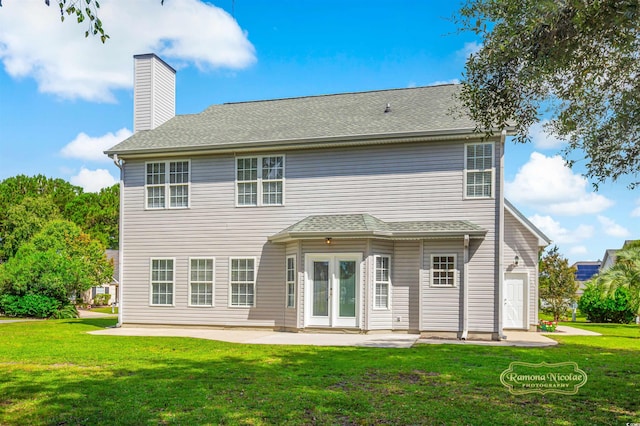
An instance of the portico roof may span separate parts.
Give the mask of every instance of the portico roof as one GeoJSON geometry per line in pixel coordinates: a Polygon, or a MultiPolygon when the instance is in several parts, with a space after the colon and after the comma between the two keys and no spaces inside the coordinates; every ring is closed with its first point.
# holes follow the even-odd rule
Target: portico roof
{"type": "Polygon", "coordinates": [[[301,239],[350,238],[406,239],[428,239],[462,237],[468,234],[470,238],[483,238],[488,231],[471,222],[462,220],[440,221],[419,221],[385,222],[369,214],[318,215],[308,216],[295,224],[269,237],[269,241],[276,242],[284,242],[301,239]]]}

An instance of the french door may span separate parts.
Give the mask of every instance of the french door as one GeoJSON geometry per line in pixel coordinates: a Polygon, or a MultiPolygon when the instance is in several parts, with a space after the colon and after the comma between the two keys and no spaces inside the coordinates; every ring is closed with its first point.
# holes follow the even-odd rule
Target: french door
{"type": "Polygon", "coordinates": [[[359,288],[360,265],[362,258],[361,254],[312,254],[307,255],[305,291],[305,326],[337,327],[358,327],[360,293],[359,288]]]}

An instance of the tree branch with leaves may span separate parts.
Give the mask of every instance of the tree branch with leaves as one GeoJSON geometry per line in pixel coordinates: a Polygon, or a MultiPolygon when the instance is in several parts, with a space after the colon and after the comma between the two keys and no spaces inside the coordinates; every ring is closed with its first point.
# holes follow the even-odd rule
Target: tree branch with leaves
{"type": "MultiPolygon", "coordinates": [[[[75,16],[77,23],[88,22],[88,28],[85,32],[85,37],[90,37],[88,35],[99,36],[102,43],[105,43],[110,37],[104,30],[102,22],[98,16],[100,4],[97,0],[59,0],[58,3],[60,9],[61,21],[64,22],[66,16],[75,16]]],[[[50,7],[50,0],[44,0],[44,3],[50,7]]],[[[162,6],[165,0],[160,0],[162,6]]],[[[0,0],[0,7],[2,7],[2,0],[0,0]]]]}
{"type": "MultiPolygon", "coordinates": [[[[468,58],[460,99],[468,108],[470,117],[479,123],[478,131],[515,125],[517,142],[531,142],[527,131],[546,113],[552,117],[544,130],[567,143],[562,153],[569,165],[584,161],[587,176],[593,179],[595,184],[625,176],[638,177],[640,166],[640,12],[639,0],[468,0],[454,19],[462,31],[469,31],[482,38],[482,48],[468,58]]],[[[634,187],[640,183],[636,181],[629,186],[634,187]]]]}

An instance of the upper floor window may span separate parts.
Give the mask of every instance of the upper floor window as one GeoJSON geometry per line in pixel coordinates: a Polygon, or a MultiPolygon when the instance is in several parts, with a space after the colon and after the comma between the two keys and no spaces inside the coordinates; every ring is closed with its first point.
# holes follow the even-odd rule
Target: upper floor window
{"type": "Polygon", "coordinates": [[[257,206],[280,205],[284,205],[284,156],[263,156],[259,157],[236,158],[236,174],[237,206],[257,206]]]}
{"type": "Polygon", "coordinates": [[[146,207],[150,209],[177,208],[185,208],[189,206],[190,161],[174,161],[152,162],[146,163],[146,207]]]}
{"type": "Polygon", "coordinates": [[[390,278],[390,256],[375,256],[375,283],[374,308],[385,309],[389,308],[389,294],[391,281],[390,278]]]}
{"type": "Polygon", "coordinates": [[[431,285],[437,287],[454,287],[456,284],[456,255],[432,255],[431,258],[432,262],[431,269],[431,285]]]}
{"type": "Polygon", "coordinates": [[[473,143],[465,145],[465,194],[467,198],[489,198],[493,196],[494,166],[494,143],[473,143]]]}

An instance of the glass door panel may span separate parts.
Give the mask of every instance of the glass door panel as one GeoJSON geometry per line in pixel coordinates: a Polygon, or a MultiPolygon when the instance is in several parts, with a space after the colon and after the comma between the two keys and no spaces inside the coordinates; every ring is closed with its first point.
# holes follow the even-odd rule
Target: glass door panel
{"type": "Polygon", "coordinates": [[[338,283],[339,289],[339,316],[345,318],[354,318],[356,315],[356,262],[351,260],[347,261],[341,260],[339,263],[339,279],[338,283]]]}
{"type": "Polygon", "coordinates": [[[329,314],[329,261],[314,261],[313,264],[313,312],[313,316],[320,316],[327,317],[329,314]]]}

